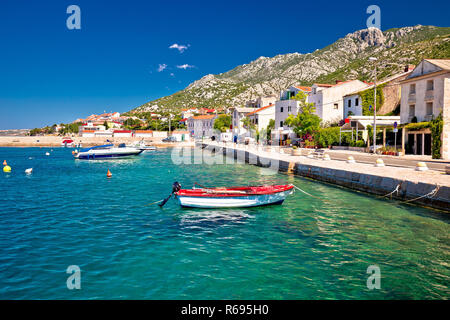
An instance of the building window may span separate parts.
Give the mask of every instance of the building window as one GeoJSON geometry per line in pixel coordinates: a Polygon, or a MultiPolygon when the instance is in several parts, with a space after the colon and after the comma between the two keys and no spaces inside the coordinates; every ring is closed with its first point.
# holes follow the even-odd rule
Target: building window
{"type": "Polygon", "coordinates": [[[283,107],[281,107],[280,110],[281,113],[283,113],[283,107]]]}
{"type": "Polygon", "coordinates": [[[348,108],[351,108],[351,101],[349,98],[348,103],[348,108]]]}
{"type": "Polygon", "coordinates": [[[432,80],[428,80],[427,83],[427,91],[429,90],[433,90],[434,88],[434,81],[432,80]]]}
{"type": "Polygon", "coordinates": [[[291,112],[291,106],[288,106],[288,112],[291,112]]]}
{"type": "Polygon", "coordinates": [[[409,117],[411,118],[415,116],[415,105],[410,105],[409,108],[409,117]]]}
{"type": "Polygon", "coordinates": [[[283,127],[283,121],[280,121],[280,127],[283,127]]]}
{"type": "Polygon", "coordinates": [[[427,102],[426,105],[426,115],[429,116],[433,114],[433,103],[431,102],[427,102]]]}
{"type": "Polygon", "coordinates": [[[334,109],[338,109],[338,104],[336,102],[334,105],[334,109]]]}
{"type": "Polygon", "coordinates": [[[359,98],[355,98],[355,106],[358,106],[359,104],[359,98]]]}
{"type": "Polygon", "coordinates": [[[415,94],[416,92],[416,86],[415,84],[411,84],[410,87],[409,93],[411,94],[415,94]]]}
{"type": "Polygon", "coordinates": [[[313,88],[312,92],[313,90],[313,94],[316,94],[316,88],[313,88]]]}

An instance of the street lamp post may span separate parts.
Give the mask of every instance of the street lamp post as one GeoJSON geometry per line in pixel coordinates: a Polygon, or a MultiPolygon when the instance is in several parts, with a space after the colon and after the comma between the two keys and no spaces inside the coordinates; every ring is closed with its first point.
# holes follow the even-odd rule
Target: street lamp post
{"type": "Polygon", "coordinates": [[[373,57],[370,57],[369,60],[375,62],[374,69],[374,116],[373,135],[373,152],[375,155],[376,151],[376,103],[377,87],[376,83],[377,79],[377,63],[376,65],[377,58],[373,57]]]}

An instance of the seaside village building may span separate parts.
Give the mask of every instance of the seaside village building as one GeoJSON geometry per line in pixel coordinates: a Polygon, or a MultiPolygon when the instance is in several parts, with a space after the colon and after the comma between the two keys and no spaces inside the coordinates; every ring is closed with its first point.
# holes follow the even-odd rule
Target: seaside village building
{"type": "Polygon", "coordinates": [[[243,138],[247,136],[250,136],[250,134],[246,128],[244,128],[242,121],[248,114],[258,109],[256,108],[241,107],[237,107],[235,108],[231,108],[232,114],[231,112],[232,118],[232,127],[233,141],[238,141],[243,138]]]}
{"type": "Polygon", "coordinates": [[[338,81],[334,84],[313,84],[311,92],[308,98],[308,102],[314,103],[316,109],[315,113],[321,118],[323,123],[326,124],[336,123],[344,118],[344,102],[343,97],[350,93],[363,90],[367,88],[369,85],[359,80],[349,80],[347,81],[338,81]]]}
{"type": "Polygon", "coordinates": [[[252,100],[248,100],[246,103],[245,107],[248,108],[254,108],[258,109],[275,103],[277,99],[277,96],[275,95],[270,95],[266,96],[260,96],[257,98],[252,100]]]}
{"type": "Polygon", "coordinates": [[[292,86],[286,90],[282,91],[280,95],[280,99],[275,102],[275,127],[272,133],[272,140],[281,142],[279,144],[285,144],[288,139],[292,139],[296,137],[296,135],[290,127],[285,125],[285,121],[287,117],[291,114],[295,116],[298,114],[300,108],[299,101],[291,99],[295,96],[301,91],[307,95],[309,95],[311,91],[311,87],[299,86],[292,86]]]}
{"type": "MultiPolygon", "coordinates": [[[[382,90],[385,98],[382,107],[377,106],[377,114],[386,114],[393,111],[400,106],[401,98],[401,86],[400,82],[406,78],[411,73],[415,66],[411,65],[405,66],[404,72],[397,74],[377,83],[377,90],[382,90]]],[[[374,91],[374,84],[370,83],[364,88],[348,94],[343,97],[344,112],[343,117],[347,118],[351,116],[363,116],[363,110],[361,94],[362,91],[370,90],[374,91]]]]}
{"type": "Polygon", "coordinates": [[[199,139],[200,138],[208,138],[214,136],[214,122],[218,115],[212,114],[208,115],[200,115],[191,117],[187,119],[187,125],[188,131],[192,137],[199,139]]]}
{"type": "MultiPolygon", "coordinates": [[[[427,122],[435,118],[442,112],[444,123],[442,137],[442,147],[441,154],[443,159],[450,160],[450,59],[424,59],[419,64],[401,83],[401,123],[405,124],[413,122],[427,122]]],[[[415,131],[403,130],[403,140],[406,145],[401,147],[408,153],[423,155],[431,155],[432,136],[429,127],[415,131]]]]}
{"type": "Polygon", "coordinates": [[[273,104],[269,104],[269,105],[259,108],[247,114],[247,116],[250,120],[255,126],[258,131],[261,132],[262,130],[266,130],[269,124],[270,120],[275,118],[275,105],[273,104]]]}

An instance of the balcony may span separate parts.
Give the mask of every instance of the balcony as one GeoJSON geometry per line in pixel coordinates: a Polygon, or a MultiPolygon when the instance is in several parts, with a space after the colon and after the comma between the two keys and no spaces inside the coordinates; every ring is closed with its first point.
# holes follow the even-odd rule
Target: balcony
{"type": "Polygon", "coordinates": [[[431,121],[432,119],[433,121],[433,115],[431,114],[427,115],[424,116],[424,121],[427,122],[431,121]]]}

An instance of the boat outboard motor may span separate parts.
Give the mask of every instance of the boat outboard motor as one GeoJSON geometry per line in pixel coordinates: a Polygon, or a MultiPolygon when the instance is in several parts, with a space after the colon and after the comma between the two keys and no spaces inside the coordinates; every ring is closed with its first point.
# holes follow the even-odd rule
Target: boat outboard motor
{"type": "Polygon", "coordinates": [[[174,182],[172,188],[172,193],[176,193],[177,192],[180,190],[181,190],[181,184],[178,182],[174,182]]]}

